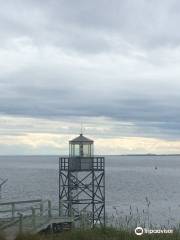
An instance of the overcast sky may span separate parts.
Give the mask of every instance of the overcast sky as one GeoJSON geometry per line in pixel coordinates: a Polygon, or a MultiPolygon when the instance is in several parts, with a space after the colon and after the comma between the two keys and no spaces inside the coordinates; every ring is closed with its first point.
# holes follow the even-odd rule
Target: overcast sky
{"type": "Polygon", "coordinates": [[[145,153],[180,153],[180,33],[179,29],[180,17],[180,1],[176,0],[93,0],[89,1],[81,0],[27,0],[0,0],[1,5],[0,10],[0,154],[56,154],[67,153],[68,148],[67,141],[79,133],[81,120],[84,124],[84,133],[95,140],[96,152],[104,154],[145,153]]]}

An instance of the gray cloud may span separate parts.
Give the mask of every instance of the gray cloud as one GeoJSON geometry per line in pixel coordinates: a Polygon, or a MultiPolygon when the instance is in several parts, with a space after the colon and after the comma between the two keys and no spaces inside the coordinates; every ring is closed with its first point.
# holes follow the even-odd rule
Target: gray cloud
{"type": "Polygon", "coordinates": [[[0,53],[1,59],[0,66],[2,70],[0,74],[0,113],[13,115],[30,116],[37,118],[53,118],[57,119],[78,117],[109,117],[120,122],[125,121],[134,123],[137,127],[136,132],[142,135],[151,136],[180,137],[180,127],[179,123],[180,115],[180,98],[179,94],[180,86],[179,81],[180,73],[179,69],[180,51],[180,33],[177,28],[177,24],[180,20],[179,12],[180,8],[180,1],[149,1],[145,0],[137,1],[110,1],[105,0],[99,1],[26,1],[15,0],[3,2],[0,11],[0,53]]]}
{"type": "Polygon", "coordinates": [[[88,2],[80,0],[74,2],[72,1],[28,1],[17,0],[13,1],[7,1],[1,4],[1,28],[5,37],[19,36],[26,35],[33,39],[36,44],[56,44],[60,46],[68,47],[80,51],[88,52],[105,51],[109,48],[114,48],[111,39],[107,42],[106,36],[116,36],[118,44],[122,39],[136,46],[152,48],[162,46],[179,46],[180,34],[177,28],[177,23],[180,19],[179,15],[180,3],[176,0],[169,2],[168,0],[162,1],[151,1],[143,0],[139,1],[115,0],[110,2],[106,0],[88,2]]]}

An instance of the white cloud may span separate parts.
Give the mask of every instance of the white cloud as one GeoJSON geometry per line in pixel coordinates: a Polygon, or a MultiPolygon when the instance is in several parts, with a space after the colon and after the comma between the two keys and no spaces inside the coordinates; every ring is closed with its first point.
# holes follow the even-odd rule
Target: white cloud
{"type": "MultiPolygon", "coordinates": [[[[1,154],[7,154],[12,152],[16,154],[68,154],[68,141],[75,137],[80,130],[80,123],[78,118],[63,121],[18,117],[2,116],[0,119],[0,150],[1,154]]],[[[106,154],[151,153],[179,153],[180,141],[176,140],[172,141],[167,139],[154,138],[153,136],[145,137],[142,135],[137,136],[140,131],[133,123],[114,121],[112,119],[100,118],[83,118],[84,122],[83,133],[96,141],[95,142],[95,154],[106,154]]],[[[141,129],[142,133],[143,129],[141,129]]]]}

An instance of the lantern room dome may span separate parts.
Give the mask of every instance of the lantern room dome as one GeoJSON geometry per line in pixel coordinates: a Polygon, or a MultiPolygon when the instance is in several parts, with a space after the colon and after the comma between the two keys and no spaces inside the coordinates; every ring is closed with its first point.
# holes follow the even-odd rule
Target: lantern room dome
{"type": "Polygon", "coordinates": [[[93,140],[86,138],[88,137],[83,136],[83,134],[80,134],[80,135],[72,140],[69,141],[70,145],[72,143],[73,144],[86,143],[93,144],[93,140]]]}

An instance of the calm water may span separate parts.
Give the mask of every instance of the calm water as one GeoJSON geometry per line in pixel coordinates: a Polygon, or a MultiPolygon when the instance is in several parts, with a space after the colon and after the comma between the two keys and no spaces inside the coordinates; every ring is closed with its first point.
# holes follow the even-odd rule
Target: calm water
{"type": "MultiPolygon", "coordinates": [[[[180,217],[180,156],[106,156],[106,207],[108,214],[117,214],[121,216],[125,216],[129,214],[130,205],[133,212],[140,212],[147,211],[146,197],[150,201],[149,210],[152,223],[161,224],[161,225],[170,223],[175,225],[179,223],[180,217]],[[154,169],[156,165],[158,169],[154,169]]],[[[12,156],[6,157],[0,156],[0,177],[9,179],[7,184],[3,189],[3,200],[7,199],[11,199],[15,200],[40,198],[47,199],[52,199],[55,206],[58,201],[58,156],[12,156]]]]}

